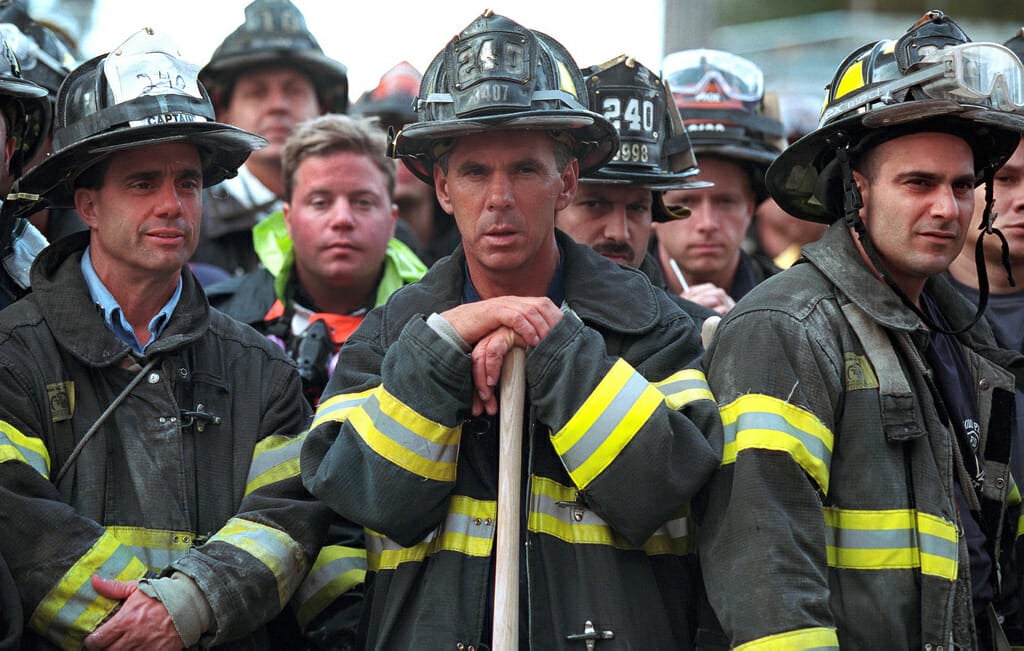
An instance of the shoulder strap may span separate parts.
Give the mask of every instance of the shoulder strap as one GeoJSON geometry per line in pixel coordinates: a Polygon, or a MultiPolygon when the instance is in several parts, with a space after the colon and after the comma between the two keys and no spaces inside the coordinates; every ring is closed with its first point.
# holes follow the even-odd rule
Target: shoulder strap
{"type": "MultiPolygon", "coordinates": [[[[861,344],[877,378],[881,402],[882,420],[887,439],[891,441],[905,441],[915,439],[925,435],[926,431],[918,411],[916,400],[908,380],[901,366],[893,344],[885,330],[854,303],[848,302],[842,305],[843,313],[861,344]]],[[[924,372],[923,362],[915,355],[911,355],[913,363],[921,366],[920,371],[924,372]]]]}

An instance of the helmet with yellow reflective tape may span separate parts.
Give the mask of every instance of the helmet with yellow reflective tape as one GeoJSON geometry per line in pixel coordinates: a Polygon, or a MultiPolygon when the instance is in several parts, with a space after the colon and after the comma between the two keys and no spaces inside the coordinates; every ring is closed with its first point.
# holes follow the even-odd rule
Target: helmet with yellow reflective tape
{"type": "Polygon", "coordinates": [[[432,183],[433,165],[453,144],[453,138],[500,129],[542,130],[566,141],[579,161],[581,175],[599,167],[613,156],[617,148],[616,131],[606,119],[590,109],[585,84],[576,63],[563,46],[546,34],[528,29],[509,19],[487,10],[452,39],[430,64],[424,74],[416,104],[417,122],[408,125],[390,139],[388,151],[392,157],[400,158],[415,175],[432,183]]]}
{"type": "Polygon", "coordinates": [[[684,208],[670,209],[661,202],[660,191],[675,189],[691,189],[711,187],[711,183],[692,179],[699,171],[691,144],[668,86],[659,76],[633,58],[623,54],[602,64],[582,69],[593,109],[603,114],[618,131],[619,147],[615,155],[606,165],[580,178],[581,182],[596,182],[612,184],[627,184],[656,191],[653,212],[656,221],[688,217],[690,212],[684,208]]]}
{"type": "Polygon", "coordinates": [[[109,54],[96,57],[82,64],[65,79],[58,93],[54,118],[53,153],[20,179],[8,199],[12,202],[37,202],[41,199],[52,205],[70,206],[73,200],[74,182],[84,171],[118,151],[146,145],[179,142],[195,145],[200,152],[203,165],[203,183],[208,186],[233,176],[251,152],[266,145],[266,139],[232,126],[216,122],[210,98],[197,77],[198,67],[179,58],[176,46],[167,38],[148,28],[138,32],[109,54]]]}
{"type": "Polygon", "coordinates": [[[926,131],[949,132],[964,138],[972,147],[978,179],[1002,165],[1014,152],[1024,125],[1024,116],[1014,113],[1024,105],[1024,67],[1008,48],[994,43],[973,43],[956,23],[936,10],[928,13],[897,40],[866,44],[851,54],[839,67],[829,86],[818,128],[789,146],[770,167],[765,180],[772,196],[784,211],[806,220],[829,223],[843,217],[846,210],[838,152],[851,159],[886,140],[911,133],[926,131]]]}
{"type": "Polygon", "coordinates": [[[983,315],[988,299],[988,281],[982,243],[985,234],[995,234],[1002,240],[1004,261],[1009,261],[1006,238],[994,227],[992,180],[996,170],[1006,162],[1019,145],[1024,124],[1024,65],[1010,49],[995,43],[972,43],[960,27],[939,11],[929,11],[896,41],[881,41],[860,47],[841,64],[827,90],[828,94],[818,128],[789,146],[770,167],[765,180],[772,196],[783,210],[797,217],[826,224],[842,219],[855,233],[871,265],[900,300],[933,331],[954,334],[968,330],[983,315]],[[890,275],[860,215],[863,200],[853,172],[862,156],[886,141],[913,133],[947,133],[963,139],[972,149],[976,184],[986,184],[985,207],[975,252],[980,287],[977,313],[969,323],[950,329],[936,323],[909,298],[890,275]]]}

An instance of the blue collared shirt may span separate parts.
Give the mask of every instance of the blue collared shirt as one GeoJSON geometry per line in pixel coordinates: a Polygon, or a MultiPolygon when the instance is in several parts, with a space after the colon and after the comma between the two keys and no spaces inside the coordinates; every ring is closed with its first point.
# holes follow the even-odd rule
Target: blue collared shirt
{"type": "Polygon", "coordinates": [[[100,309],[106,326],[117,338],[131,347],[134,352],[141,355],[150,344],[157,340],[164,329],[181,296],[183,281],[179,278],[175,291],[168,302],[153,318],[147,326],[151,336],[148,342],[144,347],[136,337],[132,325],[128,323],[119,304],[97,275],[91,262],[90,247],[87,246],[83,254],[80,266],[92,299],[100,309]]]}

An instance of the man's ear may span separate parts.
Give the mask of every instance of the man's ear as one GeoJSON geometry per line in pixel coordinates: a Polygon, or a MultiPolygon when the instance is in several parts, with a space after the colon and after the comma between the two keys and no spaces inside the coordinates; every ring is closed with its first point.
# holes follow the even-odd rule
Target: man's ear
{"type": "Polygon", "coordinates": [[[291,229],[290,212],[291,208],[290,206],[290,202],[282,202],[282,208],[283,220],[286,226],[286,231],[289,237],[292,237],[291,229]]]}
{"type": "Polygon", "coordinates": [[[867,185],[867,180],[865,176],[855,169],[851,171],[858,191],[863,192],[867,185]]]}
{"type": "Polygon", "coordinates": [[[433,168],[433,177],[435,192],[439,203],[444,211],[449,215],[453,215],[454,211],[447,185],[447,176],[442,170],[439,165],[435,164],[433,168]]]}
{"type": "Polygon", "coordinates": [[[95,228],[98,221],[96,207],[95,195],[96,191],[89,188],[77,188],[74,192],[74,207],[84,223],[91,229],[95,228]]]}
{"type": "Polygon", "coordinates": [[[577,159],[573,157],[562,171],[560,175],[562,187],[557,199],[555,208],[556,212],[564,209],[570,205],[578,189],[579,169],[579,164],[577,159]]]}

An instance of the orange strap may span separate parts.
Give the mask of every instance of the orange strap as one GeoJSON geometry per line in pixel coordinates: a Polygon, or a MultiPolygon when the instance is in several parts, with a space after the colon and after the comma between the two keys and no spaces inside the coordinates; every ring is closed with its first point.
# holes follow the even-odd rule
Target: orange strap
{"type": "MultiPolygon", "coordinates": [[[[332,342],[336,345],[340,345],[345,342],[361,323],[364,317],[360,316],[341,315],[329,313],[312,313],[309,319],[309,324],[322,319],[328,327],[332,342]]],[[[264,321],[272,321],[284,317],[285,309],[283,304],[278,298],[265,315],[264,321]]]]}

